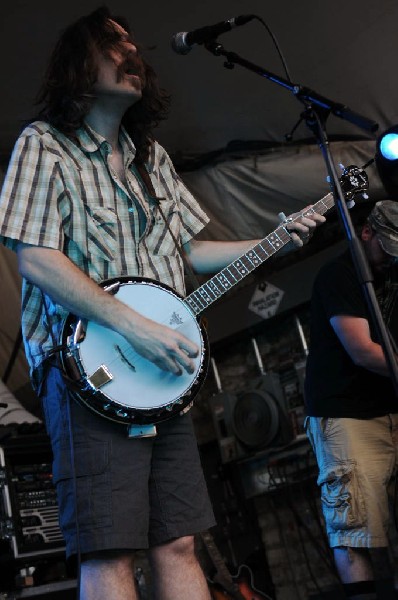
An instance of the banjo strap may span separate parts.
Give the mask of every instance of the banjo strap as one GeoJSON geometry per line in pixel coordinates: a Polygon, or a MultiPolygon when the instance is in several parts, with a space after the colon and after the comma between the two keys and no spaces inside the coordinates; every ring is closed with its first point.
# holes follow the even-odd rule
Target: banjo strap
{"type": "Polygon", "coordinates": [[[200,284],[192,268],[192,267],[183,250],[180,243],[175,236],[161,207],[161,201],[163,198],[157,196],[148,172],[143,164],[136,163],[136,167],[147,190],[152,200],[155,201],[167,229],[183,262],[186,274],[189,280],[190,286],[194,289],[198,288],[200,284]]]}

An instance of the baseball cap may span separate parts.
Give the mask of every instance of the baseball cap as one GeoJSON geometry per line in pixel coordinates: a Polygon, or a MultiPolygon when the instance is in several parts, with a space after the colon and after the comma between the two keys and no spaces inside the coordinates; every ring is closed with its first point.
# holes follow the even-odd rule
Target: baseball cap
{"type": "Polygon", "coordinates": [[[376,203],[373,208],[368,218],[368,221],[372,228],[377,233],[381,246],[385,252],[395,257],[398,257],[398,201],[384,200],[376,203]]]}

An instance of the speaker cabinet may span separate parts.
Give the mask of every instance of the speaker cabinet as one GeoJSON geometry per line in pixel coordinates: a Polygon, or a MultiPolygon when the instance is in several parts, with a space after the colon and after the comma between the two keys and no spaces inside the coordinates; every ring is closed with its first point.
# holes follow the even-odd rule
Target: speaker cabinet
{"type": "Polygon", "coordinates": [[[282,388],[277,374],[271,373],[262,376],[246,391],[236,394],[221,392],[212,397],[210,401],[214,424],[219,444],[222,461],[224,463],[251,455],[260,450],[283,446],[289,443],[294,437],[282,388]]]}

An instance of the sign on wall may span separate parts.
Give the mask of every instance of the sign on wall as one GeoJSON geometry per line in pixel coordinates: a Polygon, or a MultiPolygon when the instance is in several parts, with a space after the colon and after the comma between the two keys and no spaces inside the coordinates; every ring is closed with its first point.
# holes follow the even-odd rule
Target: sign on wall
{"type": "Polygon", "coordinates": [[[249,304],[248,308],[262,318],[267,319],[273,317],[276,313],[282,300],[284,294],[283,290],[268,282],[264,281],[257,286],[249,304]]]}

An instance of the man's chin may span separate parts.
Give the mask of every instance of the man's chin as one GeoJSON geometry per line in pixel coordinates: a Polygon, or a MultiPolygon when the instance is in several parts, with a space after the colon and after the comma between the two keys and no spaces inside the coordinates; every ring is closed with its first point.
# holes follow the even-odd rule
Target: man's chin
{"type": "Polygon", "coordinates": [[[132,104],[136,103],[142,99],[142,93],[141,89],[131,88],[125,93],[126,98],[129,98],[132,104]]]}
{"type": "Polygon", "coordinates": [[[132,95],[134,104],[135,103],[138,102],[142,99],[142,92],[143,91],[139,90],[137,92],[132,95]]]}

